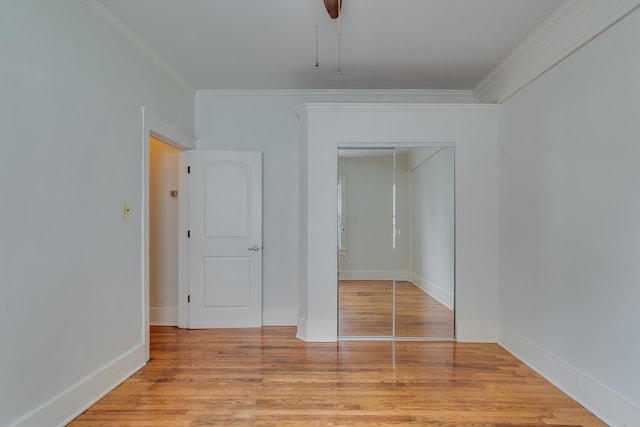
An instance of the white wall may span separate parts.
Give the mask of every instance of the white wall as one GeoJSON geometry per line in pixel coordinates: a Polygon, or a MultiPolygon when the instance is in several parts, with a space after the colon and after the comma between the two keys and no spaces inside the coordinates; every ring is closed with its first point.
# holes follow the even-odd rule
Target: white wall
{"type": "Polygon", "coordinates": [[[456,283],[457,337],[460,341],[496,341],[498,316],[498,252],[497,145],[497,107],[482,105],[399,105],[379,104],[333,105],[309,104],[299,110],[304,134],[301,140],[307,155],[301,170],[301,212],[306,213],[300,228],[302,249],[300,284],[301,288],[300,313],[297,336],[308,341],[331,341],[337,338],[337,291],[335,287],[337,262],[336,212],[337,206],[335,183],[337,168],[336,150],[339,143],[386,143],[395,142],[418,143],[456,143],[456,283]]]}
{"type": "Polygon", "coordinates": [[[640,12],[636,11],[516,94],[503,105],[500,116],[500,342],[613,426],[640,426],[640,341],[637,336],[640,325],[640,264],[637,259],[640,252],[640,199],[638,191],[640,180],[640,131],[638,125],[638,110],[640,65],[640,12]]]}
{"type": "Polygon", "coordinates": [[[15,0],[3,3],[0,18],[0,129],[2,133],[0,147],[0,304],[0,425],[60,425],[144,363],[142,260],[142,123],[140,105],[145,105],[183,128],[192,129],[194,99],[99,17],[84,1],[15,0]],[[132,219],[123,220],[123,202],[132,202],[132,219]]]}
{"type": "MultiPolygon", "coordinates": [[[[297,91],[230,92],[202,91],[197,93],[195,98],[197,147],[201,149],[255,150],[263,152],[264,198],[263,222],[264,226],[263,277],[263,324],[268,325],[296,325],[298,320],[300,268],[306,268],[300,264],[301,244],[300,225],[300,167],[306,167],[306,157],[300,151],[298,120],[295,113],[296,107],[306,102],[447,102],[474,102],[470,92],[453,92],[387,91],[369,92],[355,91],[333,92],[329,91],[311,92],[297,91]],[[305,160],[301,163],[301,154],[305,160]]],[[[335,161],[337,151],[332,153],[335,161]]],[[[337,174],[331,181],[335,184],[337,174]]]]}
{"type": "Polygon", "coordinates": [[[344,221],[346,252],[340,259],[340,279],[348,280],[408,280],[409,256],[408,192],[407,159],[398,155],[396,187],[398,203],[396,210],[398,224],[402,231],[396,242],[396,251],[393,250],[392,233],[392,214],[394,171],[393,151],[389,150],[389,157],[374,157],[340,158],[338,164],[339,174],[346,176],[345,216],[344,221]]]}
{"type": "Polygon", "coordinates": [[[178,174],[179,156],[179,150],[172,146],[152,137],[150,141],[149,216],[149,308],[150,325],[178,325],[177,309],[178,301],[178,197],[185,197],[184,193],[175,197],[171,196],[171,190],[178,190],[179,184],[178,174]]]}
{"type": "Polygon", "coordinates": [[[451,310],[454,305],[455,241],[454,230],[454,148],[442,148],[413,169],[410,174],[411,224],[411,280],[451,310]]]}

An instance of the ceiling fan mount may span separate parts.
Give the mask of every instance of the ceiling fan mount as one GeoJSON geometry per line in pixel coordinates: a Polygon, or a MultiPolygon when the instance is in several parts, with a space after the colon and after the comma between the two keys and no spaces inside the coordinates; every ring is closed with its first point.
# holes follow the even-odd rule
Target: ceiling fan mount
{"type": "Polygon", "coordinates": [[[324,3],[327,11],[331,19],[335,19],[339,17],[342,4],[342,0],[324,0],[324,3]]]}

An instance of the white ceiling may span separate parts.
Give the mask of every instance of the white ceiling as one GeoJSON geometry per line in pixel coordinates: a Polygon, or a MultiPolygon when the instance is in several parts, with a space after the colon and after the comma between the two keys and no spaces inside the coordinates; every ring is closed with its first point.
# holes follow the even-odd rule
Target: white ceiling
{"type": "Polygon", "coordinates": [[[214,90],[413,89],[470,90],[555,10],[564,0],[343,0],[341,23],[330,19],[321,0],[102,0],[103,4],[128,26],[196,90],[214,90]],[[336,73],[338,58],[338,31],[341,26],[341,76],[336,73]],[[316,24],[318,28],[318,48],[319,68],[314,66],[316,54],[316,24]]]}

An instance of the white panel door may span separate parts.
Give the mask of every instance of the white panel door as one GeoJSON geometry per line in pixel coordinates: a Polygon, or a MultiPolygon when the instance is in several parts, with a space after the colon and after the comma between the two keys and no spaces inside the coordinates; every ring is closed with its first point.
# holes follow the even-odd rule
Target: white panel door
{"type": "Polygon", "coordinates": [[[190,301],[189,308],[191,328],[262,327],[262,152],[206,151],[197,151],[190,152],[190,301]]]}

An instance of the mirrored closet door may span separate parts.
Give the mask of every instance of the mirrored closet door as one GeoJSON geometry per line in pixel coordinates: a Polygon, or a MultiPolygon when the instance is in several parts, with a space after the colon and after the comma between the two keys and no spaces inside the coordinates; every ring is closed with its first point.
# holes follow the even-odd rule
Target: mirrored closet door
{"type": "Polygon", "coordinates": [[[337,212],[338,258],[339,338],[435,339],[454,339],[454,151],[452,147],[373,148],[339,149],[338,154],[337,212]]]}

